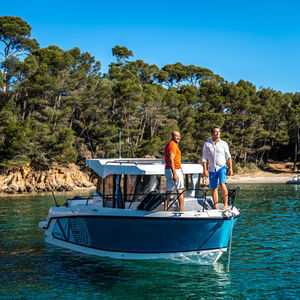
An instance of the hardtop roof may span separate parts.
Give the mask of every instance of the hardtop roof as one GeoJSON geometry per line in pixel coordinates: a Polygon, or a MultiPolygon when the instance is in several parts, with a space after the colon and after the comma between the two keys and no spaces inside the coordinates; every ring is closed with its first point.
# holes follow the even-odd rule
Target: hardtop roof
{"type": "MultiPolygon", "coordinates": [[[[109,175],[119,175],[123,174],[128,175],[164,175],[165,169],[165,165],[164,160],[160,159],[142,158],[112,158],[108,159],[87,159],[86,164],[96,173],[101,177],[104,178],[109,175]]],[[[182,169],[184,174],[195,174],[203,172],[203,168],[201,164],[187,163],[182,163],[182,169]]]]}

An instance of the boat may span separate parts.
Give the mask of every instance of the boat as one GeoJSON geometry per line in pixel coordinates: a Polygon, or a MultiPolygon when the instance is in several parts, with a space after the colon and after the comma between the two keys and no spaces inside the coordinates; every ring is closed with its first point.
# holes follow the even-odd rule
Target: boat
{"type": "Polygon", "coordinates": [[[214,264],[227,249],[232,235],[233,228],[240,214],[234,204],[239,187],[230,191],[230,206],[228,210],[215,209],[211,197],[207,195],[208,189],[201,189],[201,176],[203,169],[202,164],[183,163],[182,168],[185,180],[184,201],[184,212],[179,212],[178,199],[177,193],[172,193],[167,211],[164,211],[164,202],[166,198],[164,168],[164,160],[156,159],[115,158],[117,159],[87,159],[86,163],[98,176],[96,191],[88,199],[78,196],[67,200],[64,206],[55,206],[50,208],[46,221],[40,222],[38,226],[44,230],[46,243],[88,254],[117,259],[142,260],[169,260],[181,263],[214,264]]]}
{"type": "Polygon", "coordinates": [[[293,176],[293,178],[285,183],[288,184],[300,184],[300,174],[298,175],[293,176]]]}

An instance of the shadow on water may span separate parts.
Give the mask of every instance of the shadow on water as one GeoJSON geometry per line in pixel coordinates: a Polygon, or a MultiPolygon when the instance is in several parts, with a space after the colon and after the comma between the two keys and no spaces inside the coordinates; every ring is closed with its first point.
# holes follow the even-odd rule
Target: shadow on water
{"type": "Polygon", "coordinates": [[[183,299],[264,298],[295,298],[300,293],[297,289],[300,268],[299,247],[299,229],[300,190],[292,186],[278,185],[242,185],[239,200],[237,204],[241,211],[241,216],[234,230],[231,267],[230,272],[226,272],[227,252],[215,266],[184,265],[157,261],[127,261],[107,259],[84,255],[79,253],[45,244],[42,230],[38,228],[38,222],[44,220],[49,208],[53,203],[50,196],[37,196],[0,198],[0,299],[25,299],[36,298],[41,299],[68,298],[85,299],[90,297],[94,299],[183,299]]]}

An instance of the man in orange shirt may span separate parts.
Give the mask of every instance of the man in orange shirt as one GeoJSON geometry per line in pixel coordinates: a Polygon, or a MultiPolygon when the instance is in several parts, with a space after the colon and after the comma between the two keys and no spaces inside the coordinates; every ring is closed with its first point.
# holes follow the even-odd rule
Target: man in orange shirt
{"type": "Polygon", "coordinates": [[[179,132],[173,131],[171,134],[171,141],[166,145],[165,150],[164,156],[165,162],[165,170],[166,184],[167,198],[164,204],[164,210],[167,210],[171,194],[174,189],[176,189],[178,195],[179,205],[179,209],[182,213],[184,210],[184,198],[183,194],[184,184],[183,173],[181,167],[181,152],[178,146],[181,137],[179,132]]]}

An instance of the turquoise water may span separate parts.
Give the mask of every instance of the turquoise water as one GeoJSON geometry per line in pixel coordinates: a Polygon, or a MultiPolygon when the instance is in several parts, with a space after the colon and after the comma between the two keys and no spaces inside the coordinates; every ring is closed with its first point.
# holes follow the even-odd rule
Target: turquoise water
{"type": "Polygon", "coordinates": [[[241,216],[234,230],[230,271],[226,272],[228,253],[224,254],[215,266],[184,265],[135,261],[123,261],[94,258],[45,244],[42,230],[38,228],[38,223],[45,220],[49,207],[54,204],[50,195],[2,197],[0,201],[0,299],[52,299],[56,298],[77,299],[227,299],[235,298],[246,299],[294,299],[300,296],[300,239],[299,235],[300,203],[300,185],[266,185],[240,185],[241,189],[237,205],[241,212],[241,216]]]}

